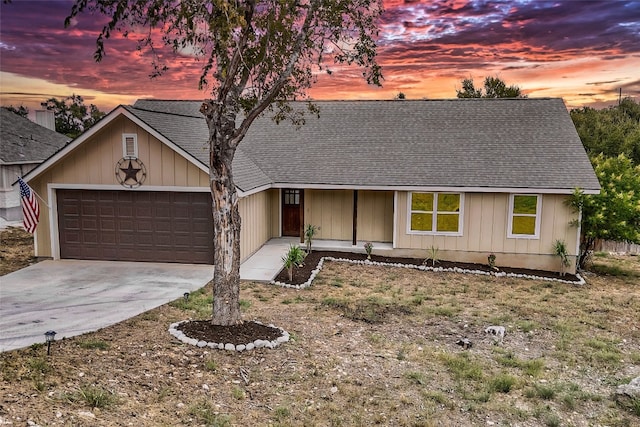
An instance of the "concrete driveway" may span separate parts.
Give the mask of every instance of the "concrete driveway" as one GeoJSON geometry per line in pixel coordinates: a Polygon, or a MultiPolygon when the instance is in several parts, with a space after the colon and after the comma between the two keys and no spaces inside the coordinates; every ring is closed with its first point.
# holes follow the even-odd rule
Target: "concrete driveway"
{"type": "Polygon", "coordinates": [[[184,292],[191,292],[202,287],[213,277],[213,267],[209,265],[198,265],[68,260],[49,261],[41,262],[13,273],[0,277],[0,351],[6,351],[44,342],[44,333],[48,330],[57,331],[56,340],[97,330],[129,318],[183,296],[184,292]]]}

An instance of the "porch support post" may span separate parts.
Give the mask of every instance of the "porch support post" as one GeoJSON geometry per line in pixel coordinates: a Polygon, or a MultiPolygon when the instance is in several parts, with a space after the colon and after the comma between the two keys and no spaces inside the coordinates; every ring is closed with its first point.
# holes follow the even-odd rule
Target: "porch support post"
{"type": "Polygon", "coordinates": [[[355,246],[357,245],[357,217],[358,195],[358,190],[354,190],[353,195],[353,214],[352,235],[352,245],[355,246]]]}
{"type": "Polygon", "coordinates": [[[304,190],[300,188],[299,193],[300,200],[299,207],[300,229],[300,243],[303,244],[305,243],[305,238],[304,233],[305,225],[304,227],[305,222],[304,217],[304,190]]]}

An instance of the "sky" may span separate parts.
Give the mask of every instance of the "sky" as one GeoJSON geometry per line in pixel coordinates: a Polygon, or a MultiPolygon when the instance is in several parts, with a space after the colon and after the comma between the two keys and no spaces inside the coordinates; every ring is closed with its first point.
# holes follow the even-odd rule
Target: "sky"
{"type": "MultiPolygon", "coordinates": [[[[384,0],[385,10],[380,23],[378,62],[383,66],[383,88],[365,85],[356,69],[339,69],[330,76],[322,74],[309,94],[314,99],[392,99],[401,92],[409,99],[455,98],[463,79],[472,78],[479,87],[486,76],[497,76],[509,84],[517,84],[528,97],[562,97],[569,109],[587,106],[598,108],[617,103],[619,92],[640,102],[640,1],[524,0],[497,1],[481,0],[384,0]]],[[[107,55],[100,64],[94,61],[95,40],[105,22],[105,17],[87,14],[79,16],[67,30],[63,25],[73,3],[69,0],[14,0],[9,4],[0,4],[0,105],[26,106],[33,111],[45,100],[54,97],[61,99],[73,94],[81,95],[87,104],[94,104],[104,111],[109,111],[120,104],[131,104],[138,98],[181,99],[204,99],[209,93],[196,89],[200,68],[187,58],[177,58],[171,64],[171,72],[157,79],[149,79],[151,69],[148,56],[136,50],[135,40],[114,37],[106,41],[107,55]]]]}

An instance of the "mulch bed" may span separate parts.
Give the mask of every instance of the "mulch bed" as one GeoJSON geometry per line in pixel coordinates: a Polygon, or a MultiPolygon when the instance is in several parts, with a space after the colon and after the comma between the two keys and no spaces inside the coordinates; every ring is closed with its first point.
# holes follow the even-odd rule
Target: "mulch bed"
{"type": "MultiPolygon", "coordinates": [[[[286,269],[281,270],[274,280],[281,283],[285,283],[293,285],[300,285],[306,282],[322,257],[330,257],[364,261],[367,259],[366,254],[362,253],[345,252],[337,251],[314,251],[306,256],[303,266],[293,269],[293,280],[290,281],[286,269]]],[[[579,283],[580,279],[576,275],[570,274],[566,274],[563,276],[556,272],[517,268],[500,267],[499,272],[527,275],[572,281],[579,283]]],[[[418,266],[424,264],[424,259],[414,258],[392,257],[388,257],[376,255],[371,255],[371,261],[395,264],[405,264],[418,266]]],[[[455,262],[445,261],[443,260],[436,262],[436,267],[449,268],[457,267],[463,269],[492,272],[488,265],[480,264],[455,262]]],[[[431,266],[430,262],[426,265],[431,266]]]]}
{"type": "Polygon", "coordinates": [[[213,325],[210,320],[202,320],[200,321],[191,321],[180,324],[177,329],[182,331],[186,336],[202,341],[208,342],[239,345],[251,343],[258,339],[270,341],[275,340],[282,335],[281,330],[258,323],[249,321],[237,325],[227,326],[213,325]]]}

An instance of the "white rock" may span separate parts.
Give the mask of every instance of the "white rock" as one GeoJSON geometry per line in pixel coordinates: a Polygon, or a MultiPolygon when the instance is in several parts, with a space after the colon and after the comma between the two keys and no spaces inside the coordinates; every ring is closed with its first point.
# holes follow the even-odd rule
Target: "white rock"
{"type": "Polygon", "coordinates": [[[238,344],[240,345],[236,345],[235,350],[241,352],[239,351],[244,351],[246,349],[246,345],[242,344],[238,344]]]}
{"type": "Polygon", "coordinates": [[[201,348],[206,347],[208,343],[206,341],[202,340],[200,341],[198,341],[196,345],[197,345],[197,347],[201,348]]]}
{"type": "Polygon", "coordinates": [[[93,412],[85,411],[79,411],[78,414],[78,416],[87,418],[91,418],[93,419],[95,418],[95,414],[93,412]]]}
{"type": "Polygon", "coordinates": [[[228,344],[225,344],[224,349],[227,350],[234,351],[235,349],[235,345],[230,343],[226,343],[228,344]]]}
{"type": "Polygon", "coordinates": [[[255,347],[254,343],[250,343],[246,345],[246,350],[251,350],[255,348],[255,347]]]}

